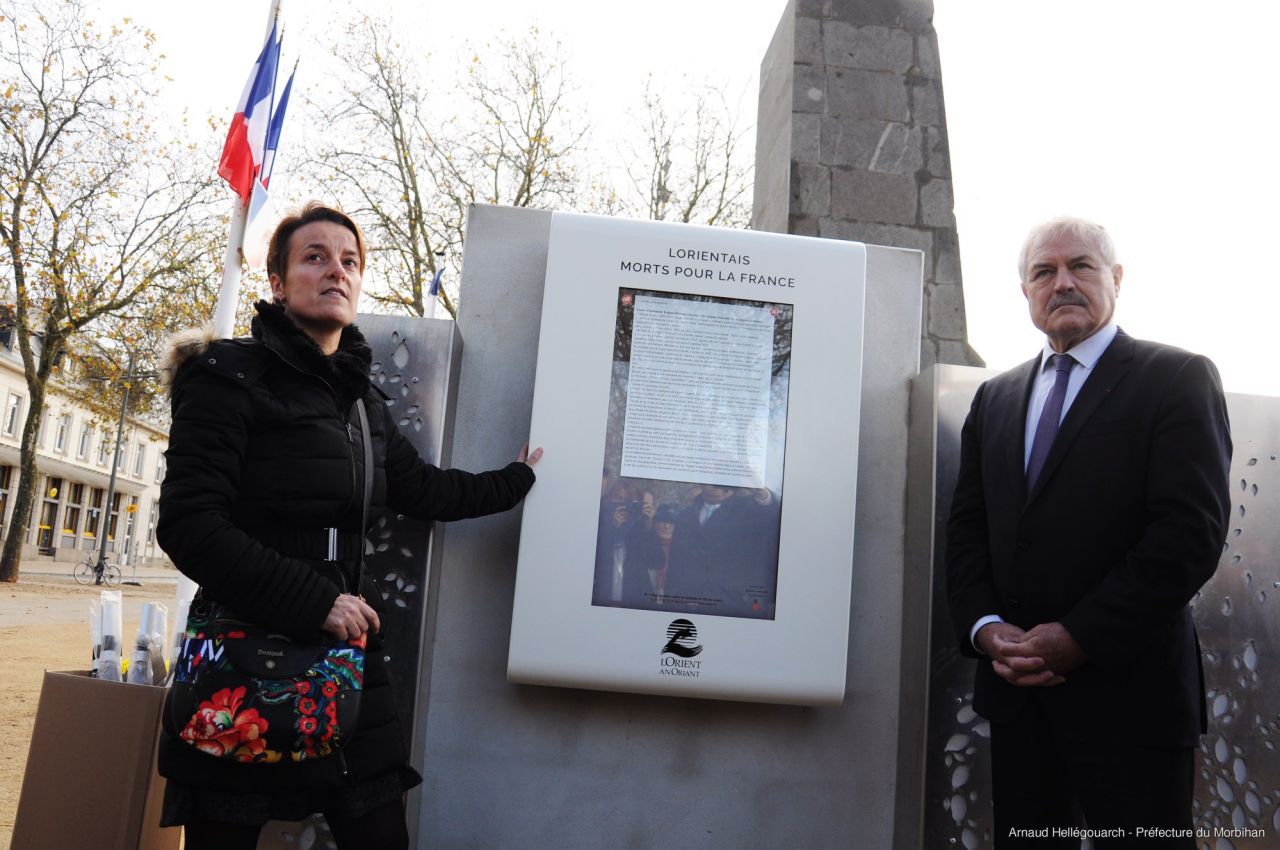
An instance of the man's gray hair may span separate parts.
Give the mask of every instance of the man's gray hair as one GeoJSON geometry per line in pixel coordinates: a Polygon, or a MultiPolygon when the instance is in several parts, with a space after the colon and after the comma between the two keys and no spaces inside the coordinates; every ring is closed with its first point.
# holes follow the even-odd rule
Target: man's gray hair
{"type": "Polygon", "coordinates": [[[1024,240],[1019,256],[1019,277],[1024,283],[1027,279],[1028,263],[1031,252],[1046,239],[1065,234],[1069,234],[1092,246],[1097,252],[1104,265],[1110,270],[1117,266],[1115,245],[1106,229],[1100,225],[1083,219],[1066,216],[1055,218],[1033,227],[1024,240]]]}

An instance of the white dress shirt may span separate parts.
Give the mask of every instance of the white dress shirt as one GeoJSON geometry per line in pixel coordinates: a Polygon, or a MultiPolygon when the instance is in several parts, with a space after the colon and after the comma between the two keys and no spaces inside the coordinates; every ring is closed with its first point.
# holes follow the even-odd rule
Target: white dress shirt
{"type": "MultiPolygon", "coordinates": [[[[1113,321],[1066,352],[1075,362],[1069,376],[1059,423],[1064,419],[1081,387],[1104,352],[1114,339],[1119,328],[1113,321]]],[[[1024,472],[1029,462],[1038,423],[1042,412],[1056,379],[1056,370],[1046,368],[1050,357],[1056,354],[1047,340],[1041,354],[1039,375],[1033,388],[1026,419],[1024,443],[1024,472]]]]}

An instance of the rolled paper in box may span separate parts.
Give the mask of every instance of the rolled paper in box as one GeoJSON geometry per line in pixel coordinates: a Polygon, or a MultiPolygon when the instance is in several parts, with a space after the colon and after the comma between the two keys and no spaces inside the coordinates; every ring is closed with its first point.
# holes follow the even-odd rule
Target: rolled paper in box
{"type": "Polygon", "coordinates": [[[119,591],[103,590],[101,594],[102,616],[102,649],[98,664],[99,678],[110,681],[121,681],[121,658],[123,625],[122,624],[122,597],[119,591]]]}
{"type": "Polygon", "coordinates": [[[176,594],[175,598],[179,603],[184,602],[189,603],[193,600],[195,595],[199,588],[198,583],[184,574],[179,574],[177,579],[176,594]]]}
{"type": "Polygon", "coordinates": [[[90,614],[89,618],[91,653],[91,675],[97,678],[102,639],[102,628],[101,605],[100,598],[90,601],[90,614]]]}
{"type": "Polygon", "coordinates": [[[153,684],[150,657],[150,638],[144,636],[140,640],[147,645],[136,647],[130,656],[126,677],[126,681],[131,684],[143,684],[148,685],[153,684]]]}
{"type": "Polygon", "coordinates": [[[149,602],[143,606],[139,630],[139,647],[143,634],[149,638],[149,662],[151,666],[151,684],[163,683],[167,670],[166,661],[166,650],[168,633],[167,606],[158,602],[149,602]]]}
{"type": "Polygon", "coordinates": [[[177,658],[185,638],[186,623],[190,605],[190,600],[183,600],[179,599],[175,605],[175,615],[171,625],[172,631],[168,654],[169,658],[177,658]]]}
{"type": "Polygon", "coordinates": [[[138,632],[142,634],[151,635],[158,632],[162,634],[166,634],[167,612],[167,606],[158,602],[147,602],[142,608],[138,632]]]}
{"type": "Polygon", "coordinates": [[[199,588],[198,583],[183,574],[179,574],[177,582],[174,612],[174,616],[170,622],[172,630],[169,643],[169,658],[175,658],[180,650],[185,634],[186,623],[191,603],[199,588]]]}

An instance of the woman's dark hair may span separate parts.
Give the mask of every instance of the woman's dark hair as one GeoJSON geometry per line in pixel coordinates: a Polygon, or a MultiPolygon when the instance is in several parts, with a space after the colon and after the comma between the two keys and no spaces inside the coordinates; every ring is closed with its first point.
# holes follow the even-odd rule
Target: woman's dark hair
{"type": "Polygon", "coordinates": [[[278,224],[270,239],[266,267],[268,275],[277,275],[283,282],[287,268],[291,236],[300,228],[308,224],[320,221],[326,221],[340,225],[352,232],[356,240],[361,272],[364,270],[366,249],[363,234],[352,219],[337,209],[326,206],[316,201],[310,201],[299,211],[286,216],[278,224]]]}

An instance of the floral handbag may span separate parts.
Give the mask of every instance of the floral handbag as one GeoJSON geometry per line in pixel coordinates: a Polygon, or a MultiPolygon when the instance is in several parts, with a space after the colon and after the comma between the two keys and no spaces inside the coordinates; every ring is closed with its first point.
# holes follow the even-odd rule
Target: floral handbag
{"type": "MultiPolygon", "coordinates": [[[[166,705],[166,726],[173,735],[202,752],[224,760],[252,763],[297,762],[326,756],[336,752],[355,731],[360,709],[367,634],[351,641],[328,637],[311,641],[296,640],[238,618],[222,606],[202,598],[202,593],[192,604],[181,649],[173,663],[173,681],[166,705]]],[[[356,402],[364,437],[365,480],[362,529],[366,527],[372,486],[373,464],[367,416],[362,399],[356,402]]],[[[354,588],[358,594],[365,564],[360,556],[354,588]]]]}
{"type": "Polygon", "coordinates": [[[353,641],[299,642],[229,616],[225,609],[209,603],[198,603],[188,618],[186,636],[176,662],[175,676],[168,704],[171,728],[181,740],[212,756],[242,762],[298,761],[326,756],[338,749],[354,730],[358,719],[364,668],[365,635],[353,641]]]}

